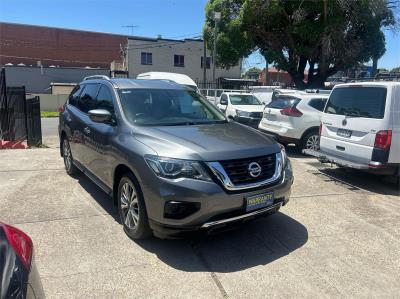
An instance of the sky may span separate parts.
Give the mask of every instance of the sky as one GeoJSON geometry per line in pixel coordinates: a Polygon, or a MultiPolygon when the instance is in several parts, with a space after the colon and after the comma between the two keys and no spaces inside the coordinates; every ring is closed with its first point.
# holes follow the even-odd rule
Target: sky
{"type": "MultiPolygon", "coordinates": [[[[184,38],[200,36],[205,18],[205,6],[208,0],[0,0],[0,21],[7,22],[38,25],[103,32],[122,34],[131,34],[141,36],[155,37],[160,34],[165,38],[184,38]],[[138,26],[133,28],[123,26],[138,26]]],[[[400,65],[400,32],[396,34],[390,31],[386,31],[387,51],[378,63],[378,67],[391,69],[400,65]]],[[[256,53],[244,60],[244,68],[255,66],[263,68],[266,63],[260,54],[256,53]]]]}

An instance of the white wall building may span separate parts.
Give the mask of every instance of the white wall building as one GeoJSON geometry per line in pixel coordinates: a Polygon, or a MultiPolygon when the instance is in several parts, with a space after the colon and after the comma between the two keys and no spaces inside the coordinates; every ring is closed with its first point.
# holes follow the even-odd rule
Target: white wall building
{"type": "MultiPolygon", "coordinates": [[[[203,81],[203,41],[198,39],[175,40],[158,38],[152,38],[130,37],[128,40],[128,65],[129,77],[134,78],[141,73],[154,71],[180,73],[188,75],[195,81],[203,81]]],[[[216,68],[216,79],[221,77],[226,78],[241,78],[241,71],[240,64],[228,69],[216,68]]],[[[207,49],[207,81],[212,81],[212,74],[211,53],[207,49]]]]}

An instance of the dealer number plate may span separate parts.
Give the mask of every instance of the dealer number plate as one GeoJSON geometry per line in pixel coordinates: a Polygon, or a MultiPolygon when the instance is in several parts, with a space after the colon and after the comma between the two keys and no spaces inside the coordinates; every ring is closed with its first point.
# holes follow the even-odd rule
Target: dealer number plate
{"type": "Polygon", "coordinates": [[[262,208],[267,207],[272,205],[274,200],[274,194],[272,193],[263,193],[265,194],[260,194],[252,196],[246,198],[246,210],[247,212],[262,208]]]}

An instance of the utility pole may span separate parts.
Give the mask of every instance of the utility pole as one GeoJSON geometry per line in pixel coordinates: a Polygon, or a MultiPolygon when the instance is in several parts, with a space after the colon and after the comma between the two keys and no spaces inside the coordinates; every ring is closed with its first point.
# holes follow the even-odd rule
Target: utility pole
{"type": "Polygon", "coordinates": [[[207,60],[207,59],[206,42],[204,36],[203,39],[203,88],[206,88],[206,84],[207,76],[206,72],[207,60]]]}
{"type": "Polygon", "coordinates": [[[215,10],[214,15],[214,23],[215,21],[214,28],[214,34],[213,57],[213,82],[215,83],[215,87],[217,87],[215,74],[216,66],[217,47],[216,45],[217,33],[218,23],[221,18],[221,12],[216,12],[215,10]]]}

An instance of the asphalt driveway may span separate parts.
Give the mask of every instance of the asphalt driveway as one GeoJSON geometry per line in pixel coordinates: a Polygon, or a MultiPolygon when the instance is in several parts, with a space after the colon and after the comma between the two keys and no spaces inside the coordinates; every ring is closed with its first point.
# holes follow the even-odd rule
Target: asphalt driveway
{"type": "Polygon", "coordinates": [[[152,297],[179,298],[209,298],[230,297],[234,298],[297,297],[398,297],[400,290],[400,192],[393,182],[368,175],[336,169],[320,169],[321,165],[310,158],[298,157],[292,152],[295,178],[291,201],[276,215],[250,223],[239,229],[210,237],[180,240],[163,240],[153,239],[137,242],[130,240],[124,233],[117,219],[115,209],[106,195],[84,176],[73,178],[66,175],[55,141],[53,148],[41,149],[0,151],[0,220],[15,225],[28,233],[33,239],[38,269],[48,298],[147,298],[152,297]]]}

